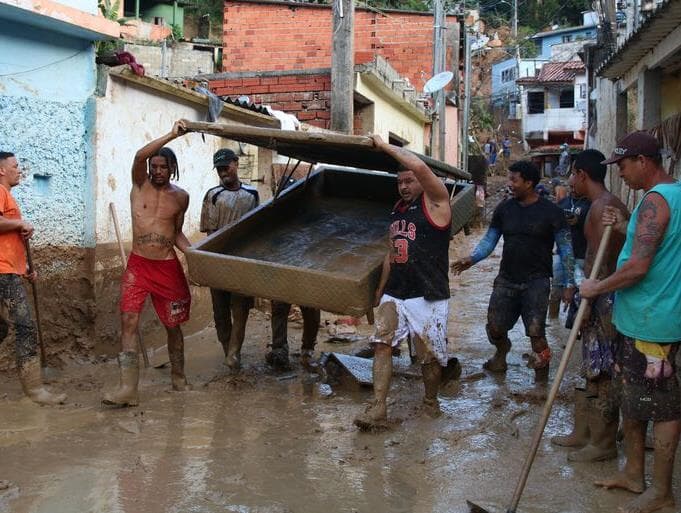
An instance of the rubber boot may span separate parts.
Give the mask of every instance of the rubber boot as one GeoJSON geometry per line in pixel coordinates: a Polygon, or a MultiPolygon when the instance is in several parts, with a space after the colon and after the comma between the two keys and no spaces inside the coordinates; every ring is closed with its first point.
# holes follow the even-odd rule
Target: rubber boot
{"type": "Polygon", "coordinates": [[[439,417],[442,413],[440,407],[437,395],[441,382],[442,368],[437,360],[421,366],[425,390],[424,400],[423,401],[425,413],[433,418],[439,417]]]}
{"type": "Polygon", "coordinates": [[[120,372],[120,379],[118,388],[112,392],[105,393],[102,402],[107,405],[123,407],[130,406],[136,406],[139,404],[138,393],[139,371],[139,361],[137,352],[121,352],[118,356],[118,360],[120,372]]]}
{"type": "Polygon", "coordinates": [[[286,371],[291,369],[289,357],[289,349],[287,336],[288,316],[290,311],[291,305],[286,303],[282,303],[277,301],[272,301],[271,306],[271,317],[272,340],[271,351],[267,353],[265,357],[266,363],[272,367],[275,371],[286,371]]]}
{"type": "Polygon", "coordinates": [[[355,418],[354,423],[361,431],[380,431],[388,428],[387,417],[387,397],[392,375],[392,359],[390,351],[387,352],[377,353],[373,362],[373,373],[374,401],[366,408],[365,412],[355,418]]]}
{"type": "Polygon", "coordinates": [[[396,306],[394,302],[384,302],[376,309],[374,339],[382,341],[376,343],[373,365],[374,402],[366,409],[364,413],[355,418],[354,423],[361,431],[374,431],[388,428],[387,419],[387,399],[392,373],[392,350],[391,345],[398,322],[396,306]]]}
{"type": "Polygon", "coordinates": [[[182,341],[173,345],[169,339],[168,344],[168,350],[171,367],[171,377],[172,389],[175,391],[187,391],[192,390],[192,386],[187,381],[184,370],[184,346],[182,341]]]}
{"type": "Polygon", "coordinates": [[[588,444],[590,431],[589,431],[587,398],[585,390],[579,389],[575,389],[574,406],[574,422],[572,432],[566,435],[559,435],[551,438],[551,443],[563,447],[568,447],[581,448],[588,444]]]}
{"type": "Polygon", "coordinates": [[[616,439],[618,427],[618,419],[608,414],[603,399],[598,398],[589,398],[587,401],[590,438],[588,445],[579,450],[572,452],[568,455],[568,461],[575,462],[594,462],[611,460],[617,458],[617,452],[616,439]]]}
{"type": "Polygon", "coordinates": [[[39,357],[35,356],[21,362],[19,366],[19,373],[22,386],[24,392],[32,401],[42,405],[55,405],[64,403],[67,397],[66,394],[54,394],[45,389],[42,378],[40,361],[39,357]]]}
{"type": "Polygon", "coordinates": [[[245,332],[250,310],[250,298],[233,295],[231,307],[232,327],[228,348],[226,354],[225,363],[230,370],[237,371],[241,368],[241,352],[245,336],[245,332]]]}
{"type": "Polygon", "coordinates": [[[496,350],[494,356],[486,361],[483,365],[483,368],[491,372],[500,373],[506,372],[508,368],[506,361],[506,356],[511,349],[512,345],[506,334],[501,337],[495,335],[490,332],[489,326],[486,326],[488,337],[491,344],[495,346],[496,350]]]}

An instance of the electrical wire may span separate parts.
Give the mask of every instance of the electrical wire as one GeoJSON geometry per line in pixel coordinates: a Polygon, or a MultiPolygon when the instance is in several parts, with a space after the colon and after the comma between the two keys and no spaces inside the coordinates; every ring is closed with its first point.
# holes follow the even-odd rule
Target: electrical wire
{"type": "MultiPolygon", "coordinates": [[[[89,45],[86,49],[80,50],[73,54],[69,56],[46,64],[33,68],[26,70],[3,74],[0,74],[0,77],[8,77],[20,75],[30,73],[44,69],[54,65],[62,63],[67,61],[90,49],[89,45]]],[[[0,63],[1,64],[15,64],[13,63],[0,63]]]]}

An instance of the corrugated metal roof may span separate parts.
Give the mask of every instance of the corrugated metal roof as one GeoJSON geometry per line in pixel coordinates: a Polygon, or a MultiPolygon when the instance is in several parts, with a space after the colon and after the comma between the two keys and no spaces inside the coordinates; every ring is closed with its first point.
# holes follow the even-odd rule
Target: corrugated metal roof
{"type": "Polygon", "coordinates": [[[579,73],[585,72],[585,66],[583,62],[574,60],[576,61],[558,62],[551,62],[544,64],[537,77],[524,77],[517,80],[517,83],[522,84],[545,83],[570,83],[574,81],[575,76],[579,73]]]}
{"type": "Polygon", "coordinates": [[[644,21],[638,29],[634,32],[612,53],[606,59],[596,72],[600,76],[613,80],[622,77],[628,70],[632,68],[649,52],[653,49],[666,37],[681,24],[681,0],[665,0],[649,18],[644,21]]]}

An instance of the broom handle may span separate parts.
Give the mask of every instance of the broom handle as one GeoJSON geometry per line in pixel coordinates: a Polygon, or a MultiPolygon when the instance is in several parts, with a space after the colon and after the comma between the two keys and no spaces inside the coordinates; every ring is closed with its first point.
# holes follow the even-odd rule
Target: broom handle
{"type": "MultiPolygon", "coordinates": [[[[127,265],[127,259],[121,236],[115,204],[112,201],[109,206],[113,220],[116,235],[124,272],[127,265]]],[[[142,354],[145,368],[150,367],[149,358],[143,342],[139,324],[137,325],[137,337],[139,349],[142,354]]]]}
{"type": "MultiPolygon", "coordinates": [[[[515,513],[524,489],[550,414],[567,366],[574,348],[582,321],[589,303],[587,299],[582,298],[563,354],[542,412],[540,420],[534,433],[529,452],[526,458],[507,513],[515,513]]],[[[608,225],[604,230],[589,279],[595,279],[599,272],[612,231],[612,226],[608,225]]]]}

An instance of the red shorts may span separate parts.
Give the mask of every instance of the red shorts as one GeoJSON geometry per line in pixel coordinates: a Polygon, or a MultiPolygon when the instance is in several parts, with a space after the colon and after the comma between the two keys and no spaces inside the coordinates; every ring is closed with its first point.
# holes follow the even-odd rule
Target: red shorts
{"type": "Polygon", "coordinates": [[[191,296],[184,272],[178,259],[160,260],[148,259],[137,254],[131,253],[121,283],[121,291],[120,308],[121,312],[141,312],[147,295],[151,295],[153,306],[161,322],[168,327],[175,327],[187,321],[190,313],[191,296]]]}

